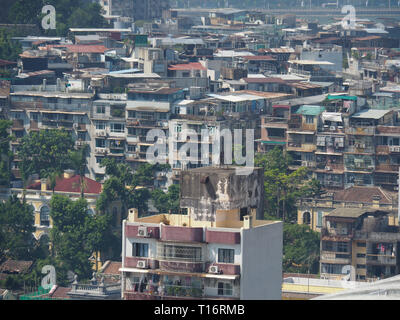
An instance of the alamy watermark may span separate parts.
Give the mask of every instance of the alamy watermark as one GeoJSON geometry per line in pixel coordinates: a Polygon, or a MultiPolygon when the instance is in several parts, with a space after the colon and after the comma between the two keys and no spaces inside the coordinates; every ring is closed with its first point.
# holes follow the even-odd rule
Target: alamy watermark
{"type": "Polygon", "coordinates": [[[50,29],[56,29],[56,11],[54,6],[50,5],[45,5],[42,9],[42,13],[45,14],[46,14],[42,19],[41,24],[43,29],[47,30],[50,29]]]}
{"type": "Polygon", "coordinates": [[[220,129],[213,127],[202,129],[200,134],[193,129],[181,129],[181,126],[175,121],[170,121],[169,126],[169,136],[167,137],[164,131],[160,129],[155,129],[149,130],[146,136],[146,142],[154,142],[148,148],[146,152],[146,160],[150,163],[169,164],[173,167],[179,164],[186,166],[189,164],[200,165],[217,165],[222,164],[229,165],[236,164],[235,170],[237,175],[248,175],[253,172],[254,164],[254,129],[234,129],[233,132],[229,129],[220,129]]]}

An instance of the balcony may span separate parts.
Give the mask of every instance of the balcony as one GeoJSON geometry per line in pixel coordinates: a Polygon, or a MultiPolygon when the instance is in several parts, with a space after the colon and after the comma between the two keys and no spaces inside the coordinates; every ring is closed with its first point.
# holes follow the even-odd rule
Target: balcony
{"type": "Polygon", "coordinates": [[[396,256],[387,255],[367,254],[366,260],[368,265],[391,265],[395,266],[396,264],[396,256]]]}
{"type": "Polygon", "coordinates": [[[400,153],[400,146],[389,146],[389,152],[392,153],[400,153]]]}
{"type": "Polygon", "coordinates": [[[362,163],[355,163],[357,164],[350,163],[346,163],[345,168],[346,171],[353,171],[368,172],[372,172],[375,170],[375,166],[373,165],[368,165],[368,166],[362,163]]]}
{"type": "Polygon", "coordinates": [[[353,127],[349,127],[345,128],[345,133],[351,135],[364,135],[371,136],[375,134],[375,127],[372,126],[368,127],[355,126],[353,127]]]}
{"type": "Polygon", "coordinates": [[[375,166],[375,171],[380,172],[389,172],[398,173],[399,169],[399,165],[383,164],[379,164],[375,166]]]}
{"type": "Polygon", "coordinates": [[[137,225],[131,225],[127,224],[125,228],[125,236],[128,238],[146,238],[159,239],[159,227],[153,226],[147,226],[145,227],[137,225]],[[143,232],[139,234],[139,228],[141,228],[143,232]]]}
{"type": "Polygon", "coordinates": [[[349,253],[339,253],[328,251],[323,251],[321,252],[321,256],[320,258],[321,262],[329,262],[337,264],[351,264],[351,254],[349,253]]]}
{"type": "Polygon", "coordinates": [[[344,152],[351,153],[358,153],[363,154],[367,153],[369,154],[373,154],[375,151],[373,146],[368,146],[364,144],[357,144],[359,145],[348,146],[346,147],[346,151],[344,152]]]}
{"type": "Polygon", "coordinates": [[[289,151],[308,152],[312,152],[316,150],[316,146],[315,144],[305,143],[290,141],[289,140],[287,150],[289,151]]]}
{"type": "Polygon", "coordinates": [[[162,228],[161,233],[161,240],[166,241],[171,241],[192,242],[203,242],[203,228],[182,227],[174,226],[170,226],[162,225],[161,228],[162,228]]]}
{"type": "Polygon", "coordinates": [[[377,145],[376,148],[376,154],[380,155],[384,155],[389,154],[390,150],[389,152],[389,146],[381,145],[377,145]]]}
{"type": "Polygon", "coordinates": [[[138,262],[140,261],[145,263],[145,268],[154,269],[158,269],[159,267],[159,261],[154,259],[150,259],[145,257],[125,257],[125,263],[124,267],[131,268],[138,268],[138,262]]]}
{"type": "Polygon", "coordinates": [[[87,131],[86,124],[80,123],[78,123],[76,127],[76,130],[81,132],[85,132],[87,131]]]}
{"type": "Polygon", "coordinates": [[[342,163],[335,163],[321,162],[317,162],[316,166],[317,168],[317,169],[329,172],[343,172],[344,170],[344,164],[342,163]]]}
{"type": "Polygon", "coordinates": [[[12,126],[12,130],[24,130],[24,123],[22,119],[14,119],[13,122],[12,126]]]}
{"type": "Polygon", "coordinates": [[[203,262],[194,262],[172,261],[159,261],[159,269],[165,271],[179,272],[196,273],[201,273],[205,270],[203,262]]]}
{"type": "Polygon", "coordinates": [[[206,232],[206,242],[209,243],[213,243],[232,244],[240,244],[240,233],[238,232],[233,232],[215,231],[207,229],[206,232]]]}
{"type": "Polygon", "coordinates": [[[32,131],[39,131],[38,122],[34,120],[32,120],[31,119],[30,124],[29,130],[32,131]]]}

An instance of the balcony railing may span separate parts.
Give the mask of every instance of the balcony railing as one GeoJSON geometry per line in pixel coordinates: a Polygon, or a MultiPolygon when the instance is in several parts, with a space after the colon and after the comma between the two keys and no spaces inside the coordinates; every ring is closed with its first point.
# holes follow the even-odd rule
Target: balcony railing
{"type": "Polygon", "coordinates": [[[368,127],[355,126],[353,127],[349,127],[345,128],[345,132],[346,134],[355,135],[374,135],[375,133],[375,127],[372,126],[368,127]]]}
{"type": "Polygon", "coordinates": [[[396,256],[387,255],[383,255],[367,254],[366,261],[371,264],[396,265],[396,256]]]}

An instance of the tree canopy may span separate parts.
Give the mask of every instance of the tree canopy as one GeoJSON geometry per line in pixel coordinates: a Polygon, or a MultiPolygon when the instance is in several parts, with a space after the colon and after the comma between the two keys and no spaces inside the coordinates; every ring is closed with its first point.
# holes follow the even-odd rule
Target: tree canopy
{"type": "Polygon", "coordinates": [[[268,215],[283,219],[285,221],[296,221],[296,209],[295,205],[297,200],[301,197],[312,196],[320,192],[320,185],[317,179],[308,179],[308,168],[302,167],[291,171],[289,167],[292,162],[291,156],[287,152],[277,148],[275,148],[266,154],[258,154],[255,159],[255,165],[264,168],[264,183],[265,193],[266,211],[268,215]]]}
{"type": "Polygon", "coordinates": [[[41,130],[38,132],[31,132],[22,138],[21,143],[18,148],[18,156],[21,160],[20,171],[21,169],[21,175],[24,180],[28,179],[29,175],[36,173],[41,175],[43,177],[48,177],[53,172],[60,172],[71,167],[70,152],[74,150],[74,141],[70,133],[64,130],[52,129],[50,130],[41,130]]]}
{"type": "Polygon", "coordinates": [[[100,214],[92,215],[88,213],[88,202],[83,198],[74,201],[66,196],[54,194],[50,203],[51,208],[50,215],[53,221],[53,227],[51,231],[51,239],[54,257],[57,262],[65,267],[65,270],[70,270],[77,274],[82,279],[87,279],[92,274],[92,267],[89,259],[93,253],[104,249],[106,245],[104,236],[110,222],[110,216],[106,214],[100,214]]]}
{"type": "Polygon", "coordinates": [[[35,243],[32,233],[35,232],[33,208],[25,202],[21,202],[16,196],[12,195],[4,203],[0,201],[0,256],[4,256],[9,258],[27,260],[32,257],[35,243]]]}
{"type": "Polygon", "coordinates": [[[101,14],[102,10],[100,4],[82,0],[32,0],[28,1],[24,0],[18,0],[12,1],[6,0],[3,9],[8,15],[0,15],[0,22],[5,23],[30,24],[35,24],[41,29],[41,21],[45,14],[42,14],[42,7],[46,5],[53,5],[56,11],[56,30],[46,30],[40,29],[47,35],[67,36],[69,28],[74,27],[90,27],[94,28],[107,26],[108,24],[101,14]]]}
{"type": "Polygon", "coordinates": [[[155,206],[160,213],[167,213],[171,211],[173,213],[178,213],[180,208],[180,201],[179,197],[180,193],[180,187],[178,184],[174,184],[168,187],[168,192],[166,193],[160,189],[154,189],[151,194],[151,198],[153,199],[155,206]]]}
{"type": "Polygon", "coordinates": [[[285,223],[283,231],[283,272],[304,273],[319,273],[320,234],[310,229],[309,226],[296,224],[285,223]]]}

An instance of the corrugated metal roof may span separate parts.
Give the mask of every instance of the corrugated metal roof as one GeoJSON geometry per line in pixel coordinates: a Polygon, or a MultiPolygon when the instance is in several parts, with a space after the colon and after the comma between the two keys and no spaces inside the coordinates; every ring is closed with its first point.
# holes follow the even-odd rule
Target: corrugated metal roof
{"type": "Polygon", "coordinates": [[[381,118],[388,113],[392,111],[388,110],[384,110],[372,109],[367,109],[369,110],[364,110],[357,113],[352,116],[352,118],[371,119],[379,119],[381,118]]]}
{"type": "Polygon", "coordinates": [[[313,115],[315,116],[321,114],[324,110],[325,112],[325,107],[321,106],[303,105],[296,111],[296,114],[309,115],[313,115]]]}

